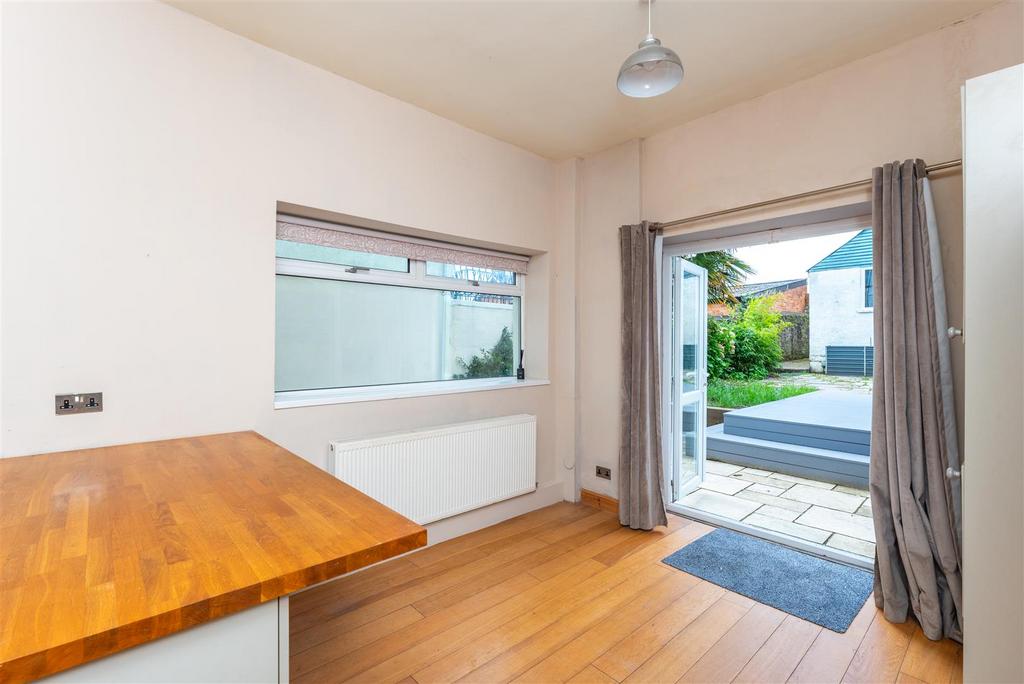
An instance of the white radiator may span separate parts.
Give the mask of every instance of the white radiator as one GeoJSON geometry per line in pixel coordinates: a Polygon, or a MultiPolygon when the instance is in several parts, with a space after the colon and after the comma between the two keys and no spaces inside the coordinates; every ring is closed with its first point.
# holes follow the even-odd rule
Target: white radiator
{"type": "Polygon", "coordinates": [[[530,414],[505,417],[469,422],[345,442],[332,442],[328,468],[333,475],[421,525],[536,490],[536,417],[530,414]]]}

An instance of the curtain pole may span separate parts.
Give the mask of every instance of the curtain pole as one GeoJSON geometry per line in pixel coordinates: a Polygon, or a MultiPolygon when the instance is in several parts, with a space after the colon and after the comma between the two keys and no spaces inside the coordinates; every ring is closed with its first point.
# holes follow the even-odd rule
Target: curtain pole
{"type": "MultiPolygon", "coordinates": [[[[871,178],[819,189],[731,208],[661,223],[652,223],[650,227],[652,231],[686,224],[717,217],[787,202],[869,185],[873,182],[871,178]]],[[[927,166],[926,169],[929,173],[941,171],[958,167],[962,165],[962,159],[956,159],[927,166]]]]}

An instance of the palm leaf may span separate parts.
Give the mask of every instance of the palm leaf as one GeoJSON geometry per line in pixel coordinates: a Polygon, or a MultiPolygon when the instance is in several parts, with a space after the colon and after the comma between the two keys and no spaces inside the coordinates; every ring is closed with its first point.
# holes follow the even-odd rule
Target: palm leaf
{"type": "Polygon", "coordinates": [[[729,250],[720,250],[701,253],[685,257],[689,261],[704,268],[707,272],[708,290],[708,302],[714,303],[736,304],[738,301],[731,291],[737,286],[742,284],[748,276],[754,273],[754,269],[744,261],[736,256],[729,250]]]}

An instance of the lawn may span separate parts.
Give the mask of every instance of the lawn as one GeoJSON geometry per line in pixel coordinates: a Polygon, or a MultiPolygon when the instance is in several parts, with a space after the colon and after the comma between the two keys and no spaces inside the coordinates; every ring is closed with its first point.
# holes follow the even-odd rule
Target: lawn
{"type": "Polygon", "coordinates": [[[791,385],[777,386],[761,381],[746,381],[716,380],[709,380],[708,389],[708,405],[713,407],[730,408],[740,408],[747,407],[796,396],[816,391],[815,387],[804,385],[791,385]]]}

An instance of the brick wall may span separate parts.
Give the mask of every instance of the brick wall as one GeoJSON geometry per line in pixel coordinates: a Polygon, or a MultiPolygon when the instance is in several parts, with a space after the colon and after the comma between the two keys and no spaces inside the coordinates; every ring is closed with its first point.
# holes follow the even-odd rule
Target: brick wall
{"type": "Polygon", "coordinates": [[[808,311],[808,296],[806,283],[798,287],[790,289],[776,295],[777,299],[773,308],[776,311],[784,313],[803,313],[808,311]]]}
{"type": "Polygon", "coordinates": [[[733,312],[733,307],[729,305],[721,303],[709,303],[707,309],[708,316],[713,317],[723,317],[731,315],[733,312]]]}
{"type": "MultiPolygon", "coordinates": [[[[808,309],[808,296],[806,284],[774,295],[776,299],[773,310],[782,313],[806,313],[808,309]]],[[[720,303],[709,303],[707,309],[708,315],[714,317],[730,316],[734,311],[734,307],[720,303]]]]}

